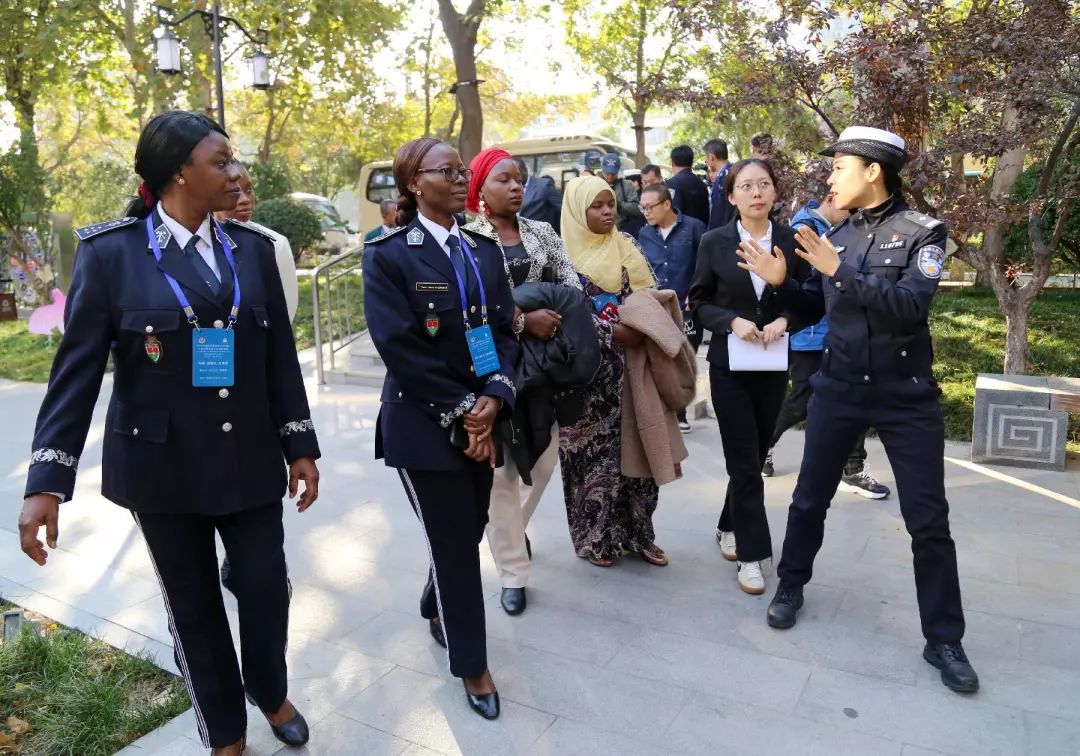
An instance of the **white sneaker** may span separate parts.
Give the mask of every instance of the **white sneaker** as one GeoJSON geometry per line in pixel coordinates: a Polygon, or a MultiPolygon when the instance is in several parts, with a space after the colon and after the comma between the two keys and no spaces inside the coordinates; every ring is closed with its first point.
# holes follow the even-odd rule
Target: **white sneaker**
{"type": "Polygon", "coordinates": [[[754,595],[762,595],[765,591],[765,581],[762,566],[762,562],[740,562],[738,564],[738,581],[741,588],[744,592],[754,595]]]}
{"type": "Polygon", "coordinates": [[[716,532],[716,537],[721,549],[722,556],[729,561],[737,561],[737,556],[735,534],[731,531],[723,531],[718,528],[716,532]]]}

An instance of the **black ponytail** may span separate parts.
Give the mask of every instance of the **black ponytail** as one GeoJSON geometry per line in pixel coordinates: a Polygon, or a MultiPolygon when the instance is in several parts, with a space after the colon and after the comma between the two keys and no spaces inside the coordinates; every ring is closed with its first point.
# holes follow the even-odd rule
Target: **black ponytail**
{"type": "Polygon", "coordinates": [[[139,195],[130,202],[125,215],[142,218],[147,216],[167,185],[188,161],[192,151],[209,133],[216,132],[228,138],[224,129],[210,118],[202,114],[173,110],[158,115],[151,119],[142,130],[135,152],[134,170],[144,180],[139,188],[139,195]]]}

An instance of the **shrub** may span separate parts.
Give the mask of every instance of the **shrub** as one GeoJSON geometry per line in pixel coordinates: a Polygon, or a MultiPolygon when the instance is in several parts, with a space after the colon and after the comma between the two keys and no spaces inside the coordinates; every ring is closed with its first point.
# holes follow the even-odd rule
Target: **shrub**
{"type": "Polygon", "coordinates": [[[248,167],[257,201],[277,199],[285,197],[293,191],[293,182],[289,168],[285,163],[277,160],[272,160],[266,163],[254,163],[248,167]]]}
{"type": "Polygon", "coordinates": [[[290,243],[295,260],[299,261],[301,254],[322,238],[322,231],[320,217],[316,211],[292,200],[282,198],[257,202],[252,220],[269,228],[285,236],[290,243]]]}

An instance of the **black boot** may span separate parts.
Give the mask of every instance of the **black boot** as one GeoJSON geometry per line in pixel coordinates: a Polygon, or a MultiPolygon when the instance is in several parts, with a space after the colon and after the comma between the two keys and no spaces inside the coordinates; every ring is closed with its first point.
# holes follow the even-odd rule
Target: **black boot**
{"type": "Polygon", "coordinates": [[[526,593],[525,588],[503,588],[501,594],[501,604],[508,615],[513,616],[520,615],[526,609],[526,593]]]}
{"type": "Polygon", "coordinates": [[[979,687],[979,681],[978,676],[969,661],[960,642],[952,642],[935,644],[927,643],[924,649],[923,656],[926,661],[941,671],[941,680],[944,685],[954,691],[964,693],[975,693],[979,687]]]}
{"type": "Polygon", "coordinates": [[[775,594],[767,610],[767,617],[768,625],[777,629],[789,629],[795,625],[797,612],[803,605],[803,586],[793,586],[780,581],[775,594]]]}

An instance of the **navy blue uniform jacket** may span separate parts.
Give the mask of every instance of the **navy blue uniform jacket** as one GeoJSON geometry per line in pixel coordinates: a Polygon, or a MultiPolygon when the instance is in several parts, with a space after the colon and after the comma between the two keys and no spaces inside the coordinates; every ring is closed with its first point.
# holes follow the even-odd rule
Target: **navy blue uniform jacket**
{"type": "Polygon", "coordinates": [[[235,382],[229,389],[192,387],[192,330],[162,272],[167,270],[186,292],[203,329],[227,318],[235,290],[228,266],[223,266],[221,293],[214,297],[155,212],[153,219],[164,257],[159,265],[149,245],[144,219],[126,218],[81,229],[65,314],[65,332],[54,361],[48,389],[38,417],[26,493],[54,492],[69,499],[111,346],[115,376],[103,443],[102,494],[111,501],[137,512],[225,514],[281,501],[287,486],[285,462],[319,455],[272,242],[261,233],[231,221],[224,226],[236,263],[242,296],[235,337],[235,382]],[[147,356],[147,340],[152,335],[162,350],[156,363],[147,356]]]}
{"type": "MultiPolygon", "coordinates": [[[[504,415],[511,414],[516,394],[514,369],[519,345],[513,333],[514,304],[500,248],[494,240],[474,232],[462,232],[466,249],[476,260],[487,295],[489,324],[492,328],[501,369],[480,379],[475,375],[466,341],[460,296],[448,254],[417,219],[402,228],[365,245],[363,269],[365,314],[370,336],[387,369],[376,433],[376,458],[383,458],[390,467],[434,471],[460,471],[475,463],[450,444],[450,426],[470,410],[481,394],[504,399],[504,415]],[[415,244],[407,243],[411,233],[415,244]]],[[[473,327],[481,325],[479,289],[474,285],[468,295],[473,327]]]]}
{"type": "Polygon", "coordinates": [[[927,314],[944,268],[947,231],[945,223],[911,209],[895,196],[877,208],[860,211],[833,228],[827,235],[840,252],[841,264],[832,277],[825,277],[816,271],[801,285],[789,277],[777,292],[785,308],[793,311],[803,326],[815,323],[827,312],[829,320],[821,369],[823,375],[858,384],[932,378],[933,352],[927,314]]]}

